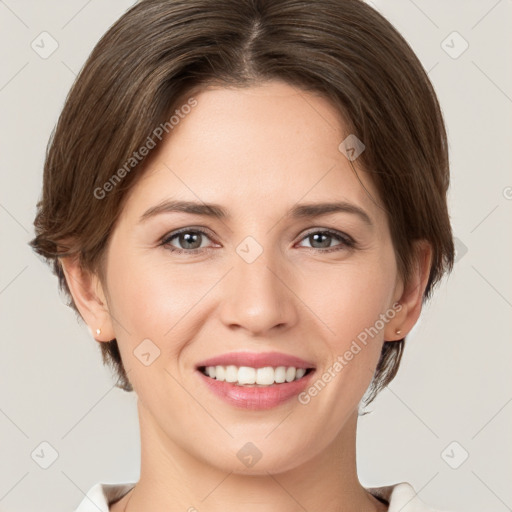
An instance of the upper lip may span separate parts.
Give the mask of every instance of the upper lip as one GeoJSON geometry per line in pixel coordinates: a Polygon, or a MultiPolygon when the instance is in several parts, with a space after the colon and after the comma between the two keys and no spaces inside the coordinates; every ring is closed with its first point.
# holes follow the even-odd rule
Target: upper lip
{"type": "Polygon", "coordinates": [[[283,353],[273,352],[264,352],[260,353],[248,352],[233,352],[212,357],[206,360],[202,361],[195,366],[198,368],[212,366],[224,366],[233,365],[239,367],[244,366],[256,368],[271,367],[277,367],[282,366],[308,369],[315,367],[312,363],[298,357],[283,353]]]}

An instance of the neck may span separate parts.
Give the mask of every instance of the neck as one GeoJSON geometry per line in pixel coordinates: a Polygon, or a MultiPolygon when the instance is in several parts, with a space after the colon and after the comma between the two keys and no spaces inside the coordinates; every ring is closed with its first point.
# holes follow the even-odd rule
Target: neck
{"type": "Polygon", "coordinates": [[[132,512],[138,510],[149,510],[184,511],[234,512],[239,510],[241,503],[249,512],[295,512],[299,509],[312,510],[322,510],[326,512],[351,512],[355,511],[374,512],[386,511],[387,507],[372,496],[361,486],[357,478],[355,449],[356,443],[357,410],[349,419],[335,440],[320,453],[302,464],[281,472],[264,471],[259,474],[246,474],[216,467],[191,455],[194,450],[187,450],[166,436],[149,413],[138,400],[141,440],[141,469],[140,478],[135,488],[111,508],[112,512],[132,512]]]}

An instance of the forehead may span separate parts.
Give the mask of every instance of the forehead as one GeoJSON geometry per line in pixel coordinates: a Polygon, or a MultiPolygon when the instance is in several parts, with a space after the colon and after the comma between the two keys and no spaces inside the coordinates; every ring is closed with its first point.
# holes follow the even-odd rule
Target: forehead
{"type": "MultiPolygon", "coordinates": [[[[226,205],[229,210],[248,213],[252,209],[276,214],[298,202],[347,200],[362,207],[375,219],[382,213],[365,191],[365,186],[373,198],[378,199],[377,191],[367,173],[358,168],[359,180],[346,156],[339,149],[340,143],[349,135],[336,108],[325,97],[276,81],[246,88],[230,88],[210,87],[192,95],[197,105],[180,118],[167,137],[151,157],[151,162],[131,192],[127,207],[139,210],[169,198],[209,202],[226,205]]],[[[184,97],[184,105],[191,97],[184,97]]]]}

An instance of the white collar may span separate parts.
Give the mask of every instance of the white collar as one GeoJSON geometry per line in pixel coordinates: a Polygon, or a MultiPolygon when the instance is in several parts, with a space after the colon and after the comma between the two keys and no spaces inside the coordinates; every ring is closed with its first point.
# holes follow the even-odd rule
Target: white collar
{"type": "MultiPolygon", "coordinates": [[[[422,502],[418,497],[412,486],[406,482],[402,482],[392,485],[377,487],[367,488],[368,492],[389,502],[388,512],[443,512],[439,510],[431,508],[422,502]]],[[[109,512],[109,504],[119,500],[135,486],[135,483],[98,483],[91,488],[78,507],[75,512],[109,512]]]]}

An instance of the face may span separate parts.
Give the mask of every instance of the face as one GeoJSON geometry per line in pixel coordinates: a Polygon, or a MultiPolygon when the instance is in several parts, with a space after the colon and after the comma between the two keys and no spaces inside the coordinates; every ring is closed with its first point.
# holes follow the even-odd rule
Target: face
{"type": "MultiPolygon", "coordinates": [[[[367,194],[338,146],[348,136],[335,109],[327,100],[280,82],[270,82],[246,89],[209,88],[193,96],[198,103],[175,127],[131,192],[111,238],[107,252],[105,292],[125,368],[139,400],[140,412],[170,447],[183,449],[198,459],[226,471],[259,473],[288,470],[318,456],[343,434],[373,376],[388,325],[383,321],[402,291],[386,216],[367,194]],[[236,455],[248,441],[264,455],[251,469],[236,455]],[[180,212],[163,203],[175,201],[197,203],[195,213],[182,208],[180,212]],[[340,207],[324,213],[301,207],[339,202],[340,207]],[[234,384],[204,375],[203,370],[222,379],[223,368],[234,384]],[[255,375],[262,385],[249,384],[255,375]],[[283,381],[267,386],[266,379],[283,381]]],[[[379,196],[367,174],[359,170],[359,176],[375,201],[379,196]]]]}

